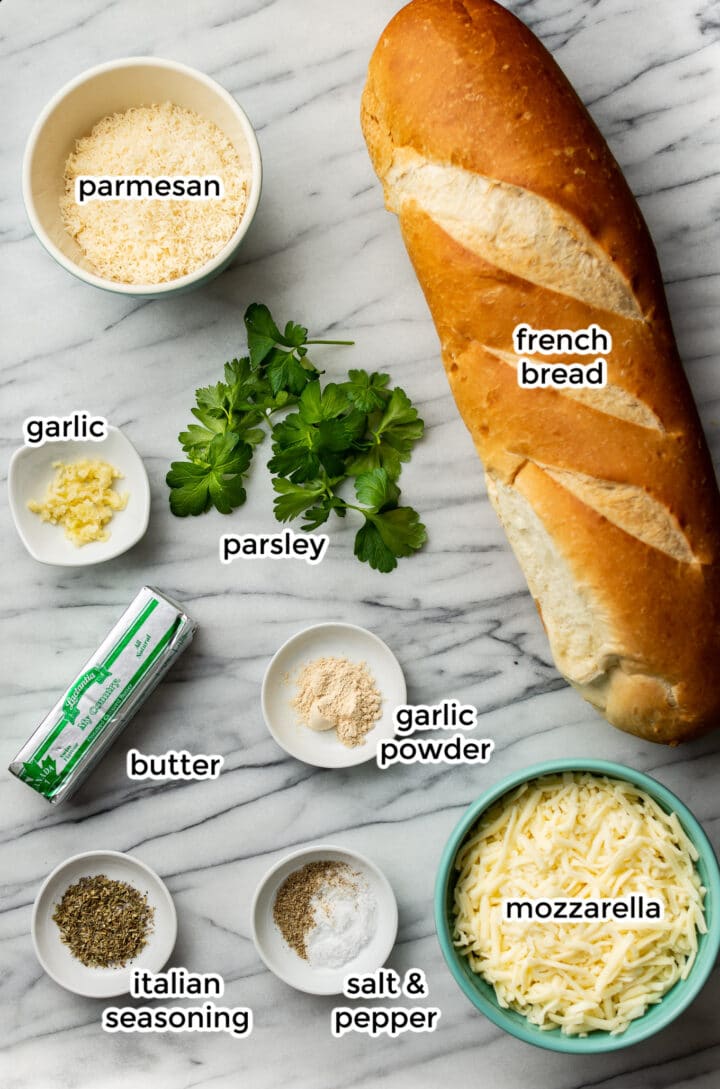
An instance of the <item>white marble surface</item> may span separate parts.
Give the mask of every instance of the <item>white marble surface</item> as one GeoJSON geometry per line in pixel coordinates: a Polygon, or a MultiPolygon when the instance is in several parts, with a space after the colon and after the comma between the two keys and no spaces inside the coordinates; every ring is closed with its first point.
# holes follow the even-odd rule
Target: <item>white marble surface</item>
{"type": "MultiPolygon", "coordinates": [[[[719,985],[717,973],[690,1010],[666,1032],[643,1045],[605,1057],[571,1058],[532,1049],[502,1034],[472,1009],[443,966],[433,928],[431,894],[439,852],[462,809],[496,778],[541,758],[572,754],[608,757],[650,771],[689,802],[718,846],[720,829],[718,738],[672,752],[616,733],[561,682],[551,663],[539,620],[484,495],[479,466],[446,387],[431,324],[392,217],[386,213],[358,129],[358,100],[369,52],[398,0],[153,0],[5,0],[0,9],[0,99],[4,105],[0,219],[2,251],[2,473],[28,414],[88,408],[124,428],[147,462],[154,499],[149,533],[131,553],[104,566],[73,571],[41,567],[23,551],[2,496],[2,767],[140,585],[148,580],[181,597],[203,625],[196,643],[71,806],[56,812],[3,772],[0,833],[3,1089],[228,1089],[236,1087],[433,1089],[442,1080],[502,1088],[715,1089],[720,1079],[719,985]],[[29,126],[50,95],[80,70],[113,57],[143,52],[169,57],[205,69],[238,97],[258,129],[267,178],[259,214],[239,263],[206,290],[176,301],[139,303],[90,289],[58,269],[30,233],[20,198],[20,162],[29,126]],[[387,368],[421,405],[429,433],[404,474],[404,494],[423,512],[431,543],[390,577],[376,574],[351,559],[352,529],[334,530],[329,556],[320,569],[292,563],[221,567],[215,556],[220,531],[273,529],[267,477],[257,472],[246,509],[226,521],[214,514],[180,523],[169,514],[163,478],[197,385],[216,380],[224,360],[243,349],[242,312],[252,299],[266,300],[281,317],[305,320],[316,333],[350,334],[358,346],[322,358],[330,373],[356,364],[387,368]],[[258,1027],[247,1042],[226,1036],[105,1036],[99,1027],[100,1005],[62,992],[35,963],[29,936],[31,902],[46,872],[71,853],[94,848],[131,851],[163,874],[176,900],[180,930],[174,963],[226,976],[228,1004],[253,1006],[258,1027]],[[263,969],[250,938],[248,906],[260,874],[286,851],[319,838],[358,848],[384,867],[399,897],[401,931],[391,965],[423,967],[444,1017],[437,1034],[377,1042],[358,1036],[331,1040],[327,1022],[332,1000],[297,995],[263,969]],[[481,733],[497,739],[497,753],[488,768],[316,771],[283,756],[262,725],[258,693],[266,662],[283,640],[309,622],[336,618],[369,626],[391,644],[406,670],[411,700],[429,702],[454,695],[481,708],[481,733]],[[223,753],[227,768],[218,782],[155,786],[127,783],[123,756],[132,744],[156,753],[172,747],[223,753]]],[[[571,76],[625,169],[656,238],[682,353],[717,462],[720,455],[717,353],[720,52],[717,3],[712,0],[512,0],[571,76]]]]}

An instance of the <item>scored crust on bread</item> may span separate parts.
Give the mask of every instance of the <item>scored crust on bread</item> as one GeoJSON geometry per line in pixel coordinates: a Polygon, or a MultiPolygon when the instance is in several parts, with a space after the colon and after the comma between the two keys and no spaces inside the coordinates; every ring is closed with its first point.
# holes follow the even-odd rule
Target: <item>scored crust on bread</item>
{"type": "Polygon", "coordinates": [[[488,492],[528,581],[547,631],[555,661],[566,678],[616,726],[651,740],[675,744],[720,725],[720,500],[710,457],[675,343],[652,239],[622,173],[589,115],[549,53],[522,23],[493,0],[413,0],[387,26],[372,56],[362,102],[362,128],[390,210],[397,214],[408,251],[435,322],[452,391],[484,464],[488,492]],[[524,389],[519,386],[512,332],[521,322],[538,329],[584,329],[594,322],[613,335],[605,388],[524,389]]]}

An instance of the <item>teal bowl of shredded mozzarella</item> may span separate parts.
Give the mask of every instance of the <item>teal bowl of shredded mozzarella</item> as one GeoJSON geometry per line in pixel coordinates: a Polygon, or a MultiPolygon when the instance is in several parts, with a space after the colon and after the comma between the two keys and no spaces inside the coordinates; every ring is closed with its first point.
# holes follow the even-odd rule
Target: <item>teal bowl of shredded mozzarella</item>
{"type": "Polygon", "coordinates": [[[443,852],[436,884],[434,916],[442,952],[454,978],[474,1006],[511,1035],[545,1049],[578,1054],[611,1051],[633,1045],[667,1027],[696,998],[712,970],[720,945],[720,873],[714,851],[699,823],[677,797],[650,776],[607,761],[566,759],[538,764],[503,779],[472,804],[456,826],[443,852]]]}

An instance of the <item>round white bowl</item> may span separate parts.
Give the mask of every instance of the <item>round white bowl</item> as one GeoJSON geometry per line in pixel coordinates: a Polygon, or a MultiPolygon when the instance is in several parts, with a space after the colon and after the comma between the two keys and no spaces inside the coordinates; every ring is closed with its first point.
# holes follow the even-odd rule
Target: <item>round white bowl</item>
{"type": "Polygon", "coordinates": [[[174,948],[177,932],[177,919],[174,905],[168,889],[156,873],[133,856],[113,851],[93,851],[72,856],[52,871],[39,890],[33,907],[31,931],[34,948],[41,966],[56,983],[68,990],[85,997],[105,998],[129,993],[131,971],[138,968],[158,973],[167,962],[174,948]],[[110,879],[126,882],[147,895],[148,902],[154,909],[153,926],[146,945],[135,959],[122,968],[87,967],[74,957],[60,939],[60,931],[52,916],[67,889],[81,878],[102,874],[110,879]]]}
{"type": "Polygon", "coordinates": [[[390,883],[377,866],[364,856],[351,850],[321,844],[294,851],[274,865],[262,879],[255,893],[251,912],[254,942],[258,953],[265,964],[274,974],[294,988],[307,993],[321,995],[341,994],[347,974],[372,973],[384,965],[392,950],[397,935],[398,919],[397,903],[390,883]],[[312,967],[287,944],[273,918],[273,909],[277,891],[290,874],[308,864],[317,861],[333,861],[344,862],[364,876],[377,902],[377,928],[371,940],[352,961],[338,969],[312,967]]]}
{"type": "Polygon", "coordinates": [[[131,548],[142,538],[148,526],[150,507],[150,490],[147,474],[142,460],[132,444],[118,428],[108,425],[107,437],[102,440],[67,440],[49,441],[41,446],[19,447],[11,458],[8,474],[9,505],[18,533],[29,554],[42,563],[59,566],[82,566],[100,563],[114,558],[131,548]],[[83,459],[99,459],[109,463],[123,474],[123,479],[116,481],[114,487],[119,493],[128,492],[126,509],[115,512],[107,527],[110,539],[77,546],[65,536],[65,527],[42,521],[39,515],[30,511],[27,504],[29,500],[43,501],[56,472],[53,468],[54,461],[74,462],[83,459]]]}
{"type": "Polygon", "coordinates": [[[298,633],[283,644],[268,665],[263,681],[261,696],[263,714],[269,731],[280,746],[292,756],[310,765],[326,768],[337,768],[357,765],[375,758],[378,740],[394,737],[395,731],[393,717],[396,707],[407,702],[406,682],[399,663],[388,646],[374,634],[361,627],[344,623],[322,623],[308,628],[298,633]],[[366,664],[383,698],[381,716],[362,743],[354,747],[347,747],[338,738],[335,729],[317,732],[301,723],[291,703],[296,691],[293,681],[300,669],[307,663],[321,657],[339,657],[366,664]]]}
{"type": "Polygon", "coordinates": [[[86,283],[118,294],[156,298],[195,289],[218,275],[233,259],[254,217],[260,195],[262,176],[260,151],[252,125],[238,103],[220,85],[201,72],[179,63],[154,57],[129,57],[107,62],[82,73],[59,90],[39,116],[27,141],[23,166],[23,196],[30,223],[41,244],[62,267],[86,283]],[[134,107],[169,101],[216,123],[232,142],[251,177],[246,210],[234,235],[213,259],[186,276],[161,284],[124,284],[99,276],[63,224],[59,202],[64,189],[64,165],[77,139],[87,134],[102,117],[134,107]]]}

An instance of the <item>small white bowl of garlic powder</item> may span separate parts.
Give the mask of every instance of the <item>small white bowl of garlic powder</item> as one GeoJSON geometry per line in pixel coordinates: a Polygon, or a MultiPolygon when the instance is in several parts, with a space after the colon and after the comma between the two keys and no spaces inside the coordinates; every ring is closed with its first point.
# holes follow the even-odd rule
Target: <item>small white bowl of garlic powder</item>
{"type": "Polygon", "coordinates": [[[258,143],[247,115],[227,91],[203,73],[178,63],[152,56],[119,59],[85,71],[61,89],[45,107],[28,137],[23,168],[23,195],[29,220],[40,242],[62,267],[86,283],[117,293],[143,297],[159,297],[195,289],[219,274],[233,259],[253,219],[260,196],[262,169],[258,143]],[[82,179],[93,179],[93,198],[77,189],[82,179]]]}
{"type": "Polygon", "coordinates": [[[336,768],[355,766],[375,758],[379,741],[395,736],[394,711],[407,700],[406,684],[400,664],[386,643],[367,629],[347,623],[329,622],[313,625],[295,634],[280,647],[266,669],[261,692],[261,704],[266,724],[275,741],[292,756],[315,767],[336,768]]]}

